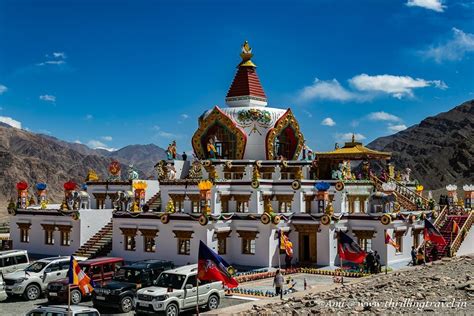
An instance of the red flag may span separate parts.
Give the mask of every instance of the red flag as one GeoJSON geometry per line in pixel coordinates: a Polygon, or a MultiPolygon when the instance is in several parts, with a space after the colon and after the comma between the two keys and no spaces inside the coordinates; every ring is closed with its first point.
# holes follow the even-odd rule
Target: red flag
{"type": "Polygon", "coordinates": [[[399,250],[400,247],[399,246],[396,242],[396,241],[393,240],[388,233],[389,232],[385,232],[385,244],[389,244],[393,246],[395,249],[399,250]]]}
{"type": "Polygon", "coordinates": [[[446,241],[436,227],[429,221],[425,219],[424,224],[424,240],[426,241],[430,241],[435,244],[442,245],[444,245],[443,246],[447,244],[446,241]]]}
{"type": "Polygon", "coordinates": [[[456,236],[457,236],[460,230],[459,226],[455,220],[453,220],[452,231],[452,233],[456,236]]]}
{"type": "Polygon", "coordinates": [[[340,230],[338,238],[338,253],[341,258],[347,261],[350,261],[356,263],[363,263],[367,254],[354,240],[340,230]]]}
{"type": "Polygon", "coordinates": [[[201,241],[200,242],[198,260],[198,280],[217,281],[222,281],[224,285],[230,288],[234,288],[238,286],[238,282],[231,276],[234,272],[233,267],[228,264],[224,259],[215,253],[201,241]]]}

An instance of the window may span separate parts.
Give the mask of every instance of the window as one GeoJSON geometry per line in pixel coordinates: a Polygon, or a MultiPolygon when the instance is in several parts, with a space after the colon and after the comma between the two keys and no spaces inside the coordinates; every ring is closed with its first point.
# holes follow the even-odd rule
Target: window
{"type": "Polygon", "coordinates": [[[127,251],[135,251],[136,249],[136,241],[135,239],[137,231],[137,228],[125,228],[121,227],[120,230],[121,230],[123,235],[124,235],[124,249],[127,251]]]}
{"type": "Polygon", "coordinates": [[[125,240],[125,250],[130,251],[135,251],[136,249],[135,235],[126,235],[124,236],[125,240]]]}
{"type": "Polygon", "coordinates": [[[255,239],[242,238],[242,254],[255,254],[255,239]]]}
{"type": "Polygon", "coordinates": [[[184,238],[178,238],[178,254],[183,255],[189,255],[190,253],[190,239],[184,238]]]}
{"type": "Polygon", "coordinates": [[[103,272],[106,273],[113,272],[114,270],[114,264],[112,263],[107,263],[109,264],[104,264],[103,267],[103,272]]]}
{"type": "Polygon", "coordinates": [[[372,239],[359,238],[358,241],[358,243],[363,250],[367,252],[371,250],[372,249],[371,246],[372,239]]]}
{"type": "Polygon", "coordinates": [[[194,200],[192,201],[191,202],[191,209],[193,213],[200,213],[201,209],[200,208],[200,201],[198,200],[194,200]]]}
{"type": "Polygon", "coordinates": [[[29,232],[31,225],[30,223],[17,223],[18,226],[20,230],[20,242],[24,243],[28,243],[29,241],[29,232]]]}
{"type": "Polygon", "coordinates": [[[45,244],[50,245],[54,245],[54,230],[45,230],[45,244]]]}
{"type": "Polygon", "coordinates": [[[13,256],[9,257],[4,257],[3,260],[3,266],[6,267],[10,266],[15,264],[15,261],[13,256]]]}
{"type": "Polygon", "coordinates": [[[61,270],[69,270],[70,265],[70,261],[68,259],[67,261],[63,261],[59,262],[60,271],[61,270]]]}
{"type": "Polygon", "coordinates": [[[60,267],[59,263],[54,263],[50,264],[46,269],[45,272],[49,273],[52,272],[60,271],[60,267]]]}
{"type": "Polygon", "coordinates": [[[291,201],[280,201],[279,204],[279,211],[282,212],[291,212],[291,201]]]}
{"type": "Polygon", "coordinates": [[[225,213],[228,212],[229,208],[229,200],[227,199],[222,199],[221,197],[221,211],[225,213]]]}
{"type": "Polygon", "coordinates": [[[188,284],[193,285],[191,286],[196,287],[197,277],[196,275],[192,275],[188,277],[186,281],[185,286],[188,284]]]}
{"type": "Polygon", "coordinates": [[[71,244],[70,235],[70,231],[62,231],[60,232],[61,242],[61,246],[70,246],[71,244]]]}
{"type": "Polygon", "coordinates": [[[403,251],[403,239],[405,232],[406,231],[395,231],[395,242],[396,242],[398,246],[398,250],[397,248],[396,253],[402,253],[403,251]]]}
{"type": "Polygon", "coordinates": [[[219,236],[218,239],[218,254],[221,255],[225,255],[226,253],[226,241],[227,239],[228,238],[219,236]]]}
{"type": "Polygon", "coordinates": [[[28,263],[28,259],[27,259],[26,255],[17,255],[16,257],[15,255],[16,263],[19,264],[28,263]]]}
{"type": "Polygon", "coordinates": [[[148,236],[144,236],[144,251],[147,252],[154,252],[156,251],[155,238],[156,237],[148,236]]]}
{"type": "Polygon", "coordinates": [[[305,213],[310,214],[311,214],[311,212],[313,197],[311,196],[306,196],[305,199],[305,213]]]}
{"type": "Polygon", "coordinates": [[[249,202],[247,201],[237,201],[237,207],[236,212],[244,213],[248,213],[249,209],[249,202]]]}
{"type": "Polygon", "coordinates": [[[175,212],[183,212],[184,210],[184,201],[182,200],[173,200],[174,202],[175,212]]]}

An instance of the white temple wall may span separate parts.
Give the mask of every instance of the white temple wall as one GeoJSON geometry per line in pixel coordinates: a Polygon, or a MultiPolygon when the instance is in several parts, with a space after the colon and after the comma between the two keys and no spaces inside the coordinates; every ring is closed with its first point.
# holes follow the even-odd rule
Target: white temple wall
{"type": "Polygon", "coordinates": [[[39,255],[43,257],[48,256],[65,256],[70,255],[76,251],[80,246],[80,220],[74,220],[68,216],[33,215],[23,214],[18,214],[15,216],[10,216],[10,234],[14,249],[20,249],[27,250],[30,255],[39,255]],[[70,246],[61,246],[60,232],[56,229],[53,233],[54,243],[52,246],[45,243],[45,232],[41,224],[58,225],[71,225],[70,246]],[[29,223],[31,224],[29,232],[29,243],[22,243],[20,240],[20,230],[18,227],[17,223],[29,223]]]}

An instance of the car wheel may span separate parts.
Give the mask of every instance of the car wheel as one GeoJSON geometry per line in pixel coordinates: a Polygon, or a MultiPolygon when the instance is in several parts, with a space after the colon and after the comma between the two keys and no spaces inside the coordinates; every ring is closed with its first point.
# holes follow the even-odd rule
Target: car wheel
{"type": "Polygon", "coordinates": [[[126,313],[130,312],[133,308],[133,298],[129,296],[124,296],[126,297],[123,297],[120,303],[120,308],[121,312],[126,313]]]}
{"type": "Polygon", "coordinates": [[[214,294],[213,294],[209,297],[208,301],[207,306],[206,306],[208,310],[213,310],[218,308],[219,306],[220,300],[218,296],[214,294]]]}
{"type": "Polygon", "coordinates": [[[75,305],[80,303],[82,299],[82,293],[77,289],[75,289],[70,292],[71,303],[75,305]]]}
{"type": "Polygon", "coordinates": [[[28,300],[35,300],[39,298],[41,294],[41,291],[38,285],[34,284],[31,284],[27,286],[24,293],[24,297],[28,300]]]}
{"type": "Polygon", "coordinates": [[[174,303],[170,303],[166,308],[166,316],[178,316],[179,314],[179,310],[178,306],[174,303]]]}

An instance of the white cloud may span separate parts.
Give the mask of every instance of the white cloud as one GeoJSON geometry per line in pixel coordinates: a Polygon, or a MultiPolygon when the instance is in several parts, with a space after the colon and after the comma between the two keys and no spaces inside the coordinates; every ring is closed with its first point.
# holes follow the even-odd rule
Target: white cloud
{"type": "Polygon", "coordinates": [[[403,124],[397,124],[395,125],[389,124],[387,128],[389,132],[394,133],[396,133],[403,130],[407,129],[407,126],[403,124]]]}
{"type": "Polygon", "coordinates": [[[40,95],[39,98],[40,100],[48,102],[54,102],[52,103],[56,102],[56,96],[46,94],[44,95],[40,95]]]}
{"type": "Polygon", "coordinates": [[[302,112],[306,114],[308,118],[312,118],[313,117],[312,113],[306,110],[302,110],[304,111],[302,112]]]}
{"type": "Polygon", "coordinates": [[[0,95],[1,95],[7,91],[8,89],[7,87],[1,84],[0,85],[0,95]]]}
{"type": "Polygon", "coordinates": [[[52,53],[54,58],[66,59],[66,54],[63,52],[54,52],[52,53]]]}
{"type": "Polygon", "coordinates": [[[161,127],[157,125],[153,125],[155,126],[152,126],[152,130],[154,130],[158,131],[162,128],[161,127]]]}
{"type": "Polygon", "coordinates": [[[441,63],[444,61],[457,61],[462,60],[464,56],[468,53],[474,52],[474,34],[470,33],[466,33],[459,29],[453,27],[452,31],[453,33],[450,39],[435,46],[432,46],[425,50],[420,52],[424,57],[435,60],[437,63],[441,63]]]}
{"type": "Polygon", "coordinates": [[[298,99],[302,101],[308,101],[316,99],[332,100],[337,101],[346,101],[354,99],[356,95],[344,88],[336,79],[325,81],[315,78],[315,79],[312,85],[304,87],[298,94],[298,99]]]}
{"type": "Polygon", "coordinates": [[[98,140],[91,140],[87,142],[87,144],[88,146],[94,149],[103,149],[109,151],[115,151],[115,148],[108,147],[107,145],[102,142],[98,140]]]}
{"type": "Polygon", "coordinates": [[[67,63],[63,60],[51,60],[43,62],[37,64],[38,66],[51,65],[61,65],[67,63]]]}
{"type": "Polygon", "coordinates": [[[371,76],[366,74],[360,74],[350,79],[349,81],[357,90],[372,93],[386,93],[391,95],[396,98],[402,98],[406,96],[410,97],[414,96],[413,89],[422,88],[432,86],[442,89],[447,88],[447,85],[443,82],[439,80],[429,81],[419,78],[415,79],[409,76],[403,76],[387,75],[389,74],[371,76]]]}
{"type": "Polygon", "coordinates": [[[438,12],[443,12],[446,7],[447,6],[443,5],[443,1],[441,0],[409,0],[406,4],[407,6],[412,7],[420,7],[438,12]]]}
{"type": "Polygon", "coordinates": [[[159,136],[166,138],[171,138],[175,137],[175,134],[168,132],[163,131],[159,131],[158,133],[158,137],[159,136]]]}
{"type": "Polygon", "coordinates": [[[323,120],[322,119],[321,125],[328,126],[335,126],[336,124],[336,123],[332,118],[328,117],[323,120]]]}
{"type": "Polygon", "coordinates": [[[189,115],[187,114],[181,114],[181,118],[184,120],[189,118],[189,115]]]}
{"type": "Polygon", "coordinates": [[[113,137],[111,136],[102,136],[101,139],[105,141],[112,141],[113,139],[113,137]]]}
{"type": "Polygon", "coordinates": [[[336,133],[335,135],[335,139],[339,141],[352,141],[352,137],[354,136],[355,137],[355,141],[361,141],[367,138],[363,135],[359,133],[336,133]]]}
{"type": "Polygon", "coordinates": [[[83,143],[79,140],[75,140],[74,143],[78,144],[82,144],[83,143]]]}
{"type": "Polygon", "coordinates": [[[374,112],[367,115],[369,116],[367,116],[369,120],[378,121],[388,121],[397,122],[402,120],[398,117],[392,114],[385,112],[381,111],[379,112],[374,112]]]}
{"type": "Polygon", "coordinates": [[[85,117],[85,120],[92,120],[93,119],[93,115],[89,114],[88,113],[85,117]]]}
{"type": "Polygon", "coordinates": [[[51,55],[47,54],[45,56],[47,60],[36,64],[37,66],[54,65],[62,65],[66,63],[65,58],[66,60],[66,54],[63,52],[53,52],[51,55]]]}
{"type": "Polygon", "coordinates": [[[11,126],[15,128],[21,129],[22,128],[21,124],[22,123],[10,117],[0,116],[0,122],[4,123],[11,126]]]}

